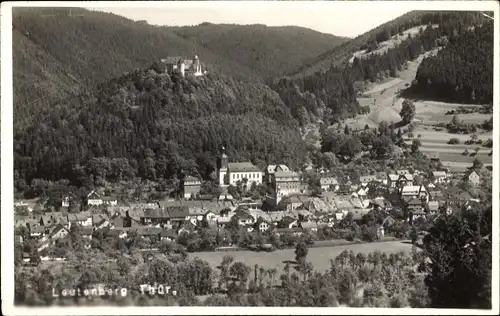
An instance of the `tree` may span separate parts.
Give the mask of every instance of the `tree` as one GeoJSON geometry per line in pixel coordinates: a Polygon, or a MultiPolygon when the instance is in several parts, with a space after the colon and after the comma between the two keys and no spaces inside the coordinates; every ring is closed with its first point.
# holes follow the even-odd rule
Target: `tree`
{"type": "Polygon", "coordinates": [[[467,210],[462,210],[450,216],[441,216],[429,230],[429,234],[424,239],[424,252],[430,258],[429,271],[425,281],[428,287],[432,308],[478,308],[491,309],[491,285],[492,251],[491,239],[492,227],[492,208],[489,204],[481,209],[467,210]]]}
{"type": "Polygon", "coordinates": [[[358,137],[356,136],[351,136],[348,140],[344,142],[339,151],[339,154],[352,158],[362,150],[362,145],[358,137]]]}
{"type": "Polygon", "coordinates": [[[416,138],[418,139],[413,139],[411,146],[411,150],[413,153],[418,152],[421,145],[421,143],[420,139],[416,138]]]}
{"type": "Polygon", "coordinates": [[[415,227],[412,227],[412,228],[410,232],[410,237],[412,244],[415,244],[416,243],[418,239],[418,235],[417,231],[415,227]]]}
{"type": "Polygon", "coordinates": [[[300,263],[305,261],[307,257],[308,251],[307,245],[302,241],[301,241],[296,245],[295,252],[295,260],[300,263]]]}
{"type": "Polygon", "coordinates": [[[375,156],[376,157],[381,159],[386,158],[392,153],[392,147],[393,147],[391,139],[388,136],[382,135],[373,139],[372,148],[372,152],[375,156]]]}
{"type": "Polygon", "coordinates": [[[473,162],[472,168],[478,170],[482,168],[483,166],[483,162],[477,158],[475,158],[473,162]]]}
{"type": "Polygon", "coordinates": [[[402,104],[402,108],[400,112],[400,115],[403,121],[403,123],[408,124],[412,121],[414,117],[416,112],[414,103],[411,100],[405,99],[402,104]]]}

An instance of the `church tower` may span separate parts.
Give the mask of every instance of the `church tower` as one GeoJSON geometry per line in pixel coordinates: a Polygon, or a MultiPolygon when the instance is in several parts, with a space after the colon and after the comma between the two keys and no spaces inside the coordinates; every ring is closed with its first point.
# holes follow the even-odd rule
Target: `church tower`
{"type": "Polygon", "coordinates": [[[218,174],[219,185],[222,186],[226,184],[226,181],[225,181],[228,170],[228,157],[226,153],[225,154],[225,149],[226,148],[222,147],[222,153],[217,162],[218,174]]]}

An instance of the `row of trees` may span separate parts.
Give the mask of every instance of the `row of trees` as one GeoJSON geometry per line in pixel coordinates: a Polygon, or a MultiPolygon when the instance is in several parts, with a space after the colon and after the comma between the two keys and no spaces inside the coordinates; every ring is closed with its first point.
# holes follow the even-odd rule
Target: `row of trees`
{"type": "MultiPolygon", "coordinates": [[[[244,306],[312,306],[391,307],[478,308],[491,308],[491,205],[480,209],[460,211],[453,215],[442,215],[428,228],[429,234],[425,237],[422,251],[415,248],[411,255],[401,253],[391,254],[376,252],[367,255],[345,251],[332,260],[329,269],[324,272],[315,270],[309,259],[309,253],[306,242],[299,242],[295,249],[295,257],[284,263],[282,274],[276,269],[248,265],[229,256],[224,257],[217,271],[206,262],[198,258],[192,259],[172,247],[165,249],[165,255],[156,254],[148,255],[135,251],[112,251],[108,249],[85,251],[76,250],[70,251],[64,269],[32,268],[16,268],[15,298],[17,304],[37,305],[58,304],[92,304],[88,298],[53,298],[52,289],[84,288],[99,283],[124,287],[129,291],[126,297],[113,297],[108,300],[113,304],[132,305],[176,305],[244,306]],[[168,284],[178,295],[155,296],[140,295],[140,284],[168,284]],[[208,300],[200,301],[198,295],[209,295],[208,300]]],[[[68,243],[77,243],[75,235],[71,232],[68,243]]],[[[106,302],[106,298],[94,298],[93,304],[106,302]]]]}

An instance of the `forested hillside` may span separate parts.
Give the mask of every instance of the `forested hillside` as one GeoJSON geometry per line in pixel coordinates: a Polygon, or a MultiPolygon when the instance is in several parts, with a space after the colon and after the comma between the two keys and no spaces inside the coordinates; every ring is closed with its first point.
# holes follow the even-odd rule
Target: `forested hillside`
{"type": "Polygon", "coordinates": [[[455,29],[460,34],[467,29],[468,26],[480,24],[487,19],[479,12],[453,11],[412,11],[393,20],[381,25],[374,29],[338,46],[324,53],[304,64],[295,71],[288,74],[295,78],[311,75],[319,71],[327,71],[333,66],[345,65],[352,56],[354,52],[372,47],[405,30],[418,26],[432,24],[436,24],[440,25],[440,33],[445,34],[451,34],[455,29]]]}
{"type": "MultiPolygon", "coordinates": [[[[299,113],[301,125],[321,120],[327,124],[333,123],[364,111],[356,101],[357,92],[355,88],[357,82],[373,82],[390,77],[395,77],[398,71],[403,69],[407,61],[416,59],[420,54],[438,47],[446,47],[449,41],[452,46],[445,51],[444,56],[453,56],[456,51],[458,55],[442,63],[441,68],[434,68],[433,76],[448,74],[454,79],[447,77],[452,82],[464,86],[477,74],[479,79],[474,85],[476,102],[487,100],[489,95],[491,100],[492,78],[492,31],[477,37],[471,36],[467,30],[470,26],[486,19],[476,12],[428,13],[420,13],[409,14],[374,30],[339,47],[331,64],[328,68],[311,74],[307,71],[295,76],[282,78],[272,86],[286,103],[290,105],[293,113],[299,113]],[[351,65],[348,61],[352,56],[352,51],[359,49],[376,50],[379,42],[386,40],[395,34],[421,23],[441,23],[432,27],[421,27],[416,35],[409,35],[396,46],[386,49],[384,54],[373,54],[360,58],[354,58],[351,65]],[[465,63],[481,53],[480,60],[490,59],[483,64],[469,63],[462,69],[458,70],[453,63],[456,58],[458,63],[465,63]],[[468,37],[462,45],[460,40],[462,36],[468,37]],[[476,48],[470,51],[467,47],[478,44],[476,48]],[[467,58],[462,57],[465,51],[469,52],[467,58]],[[489,64],[490,71],[483,71],[489,64]]],[[[447,58],[440,56],[439,61],[447,58]]],[[[425,65],[432,65],[429,60],[425,65]]]]}
{"type": "Polygon", "coordinates": [[[185,79],[175,74],[171,76],[150,70],[137,70],[100,86],[98,93],[82,95],[72,99],[38,115],[29,127],[17,132],[14,138],[16,185],[21,189],[35,177],[50,180],[67,179],[76,185],[92,185],[102,183],[102,180],[119,181],[137,176],[151,180],[180,178],[188,174],[209,178],[215,166],[216,158],[222,146],[226,147],[231,160],[250,160],[263,168],[266,162],[281,162],[296,168],[301,165],[305,156],[305,150],[296,122],[288,109],[275,92],[265,85],[245,83],[211,73],[204,77],[185,79]]]}
{"type": "Polygon", "coordinates": [[[465,103],[476,103],[480,104],[491,103],[493,99],[493,38],[494,32],[493,23],[490,22],[459,35],[451,36],[448,45],[435,56],[424,59],[418,69],[416,77],[418,83],[414,89],[419,95],[431,98],[437,98],[452,102],[465,103]]]}
{"type": "Polygon", "coordinates": [[[305,58],[313,57],[340,43],[343,39],[302,28],[291,27],[277,28],[267,28],[257,25],[235,27],[226,25],[218,26],[204,24],[197,27],[175,28],[154,26],[141,22],[137,22],[112,14],[73,8],[70,17],[69,8],[14,8],[13,13],[13,43],[14,101],[16,122],[30,118],[32,114],[40,109],[49,107],[62,98],[74,96],[84,89],[91,89],[98,83],[107,81],[135,68],[145,68],[154,60],[170,56],[190,56],[197,54],[209,70],[228,75],[234,78],[254,82],[262,82],[269,76],[281,75],[302,63],[305,58]]]}
{"type": "Polygon", "coordinates": [[[305,28],[293,26],[279,27],[270,27],[263,25],[240,25],[204,23],[193,27],[173,27],[168,29],[176,34],[212,51],[225,59],[233,61],[251,68],[260,78],[271,79],[279,76],[302,65],[305,60],[314,57],[351,39],[321,33],[305,28]]]}

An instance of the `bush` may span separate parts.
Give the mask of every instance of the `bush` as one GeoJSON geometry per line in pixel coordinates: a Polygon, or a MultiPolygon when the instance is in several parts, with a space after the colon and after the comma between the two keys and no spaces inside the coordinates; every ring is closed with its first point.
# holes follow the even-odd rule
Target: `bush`
{"type": "Polygon", "coordinates": [[[458,138],[451,138],[448,142],[448,144],[455,145],[455,144],[459,144],[460,142],[458,138]]]}

